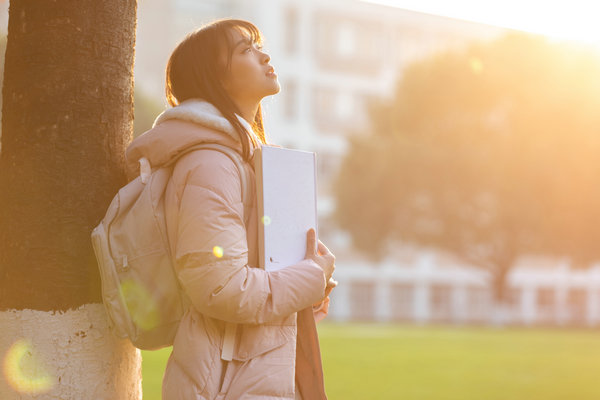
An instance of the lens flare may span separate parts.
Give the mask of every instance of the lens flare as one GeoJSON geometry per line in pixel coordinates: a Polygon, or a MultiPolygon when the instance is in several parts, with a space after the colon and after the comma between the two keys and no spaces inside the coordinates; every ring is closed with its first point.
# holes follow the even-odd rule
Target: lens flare
{"type": "Polygon", "coordinates": [[[215,257],[219,258],[223,257],[224,253],[224,251],[222,247],[218,246],[214,246],[213,249],[213,253],[215,257]]]}
{"type": "Polygon", "coordinates": [[[8,351],[5,357],[4,364],[4,374],[9,385],[16,391],[21,393],[36,394],[40,394],[49,391],[55,384],[55,378],[47,371],[39,357],[34,350],[32,344],[24,338],[14,343],[8,351]]]}
{"type": "Polygon", "coordinates": [[[134,280],[128,279],[121,282],[121,291],[130,314],[135,323],[142,329],[149,330],[157,326],[160,321],[160,317],[156,303],[151,294],[147,289],[134,280]]]}
{"type": "Polygon", "coordinates": [[[476,57],[471,57],[469,60],[469,65],[472,72],[477,75],[481,74],[483,72],[484,66],[482,60],[476,57]]]}
{"type": "Polygon", "coordinates": [[[271,223],[272,222],[270,217],[266,215],[261,218],[261,220],[262,224],[266,226],[270,225],[271,223]]]}

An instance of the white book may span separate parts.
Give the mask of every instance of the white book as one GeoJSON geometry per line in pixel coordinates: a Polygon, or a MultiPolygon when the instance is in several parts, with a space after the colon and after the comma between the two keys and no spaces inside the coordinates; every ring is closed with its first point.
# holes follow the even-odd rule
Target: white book
{"type": "Polygon", "coordinates": [[[317,219],[316,154],[311,152],[302,151],[270,146],[263,146],[254,154],[257,192],[259,227],[259,262],[261,267],[267,270],[277,270],[297,263],[305,258],[307,231],[311,228],[315,229],[318,238],[317,219]]]}

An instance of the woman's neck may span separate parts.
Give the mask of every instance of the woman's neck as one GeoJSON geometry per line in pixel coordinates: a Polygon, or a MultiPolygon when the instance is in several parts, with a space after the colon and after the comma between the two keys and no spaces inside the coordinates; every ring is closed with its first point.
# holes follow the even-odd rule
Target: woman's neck
{"type": "Polygon", "coordinates": [[[255,117],[258,109],[259,103],[251,103],[245,104],[237,102],[236,101],[236,106],[237,106],[240,112],[240,116],[250,124],[252,125],[254,122],[255,117]]]}

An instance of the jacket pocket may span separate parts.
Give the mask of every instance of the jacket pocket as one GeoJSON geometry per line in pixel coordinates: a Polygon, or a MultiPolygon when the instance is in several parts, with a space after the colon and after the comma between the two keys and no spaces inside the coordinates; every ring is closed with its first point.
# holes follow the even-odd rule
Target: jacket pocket
{"type": "Polygon", "coordinates": [[[215,325],[215,321],[198,313],[191,307],[181,321],[173,346],[173,358],[182,373],[193,383],[200,395],[207,398],[213,398],[218,390],[218,382],[221,374],[220,369],[221,365],[219,343],[219,328],[215,325]]]}
{"type": "MultiPolygon", "coordinates": [[[[238,345],[233,354],[233,359],[239,361],[246,361],[252,359],[277,348],[291,341],[295,341],[296,329],[296,325],[239,325],[237,328],[241,330],[238,345]]],[[[292,350],[295,349],[295,346],[291,346],[292,350]]],[[[293,353],[289,356],[294,357],[293,353]]]]}

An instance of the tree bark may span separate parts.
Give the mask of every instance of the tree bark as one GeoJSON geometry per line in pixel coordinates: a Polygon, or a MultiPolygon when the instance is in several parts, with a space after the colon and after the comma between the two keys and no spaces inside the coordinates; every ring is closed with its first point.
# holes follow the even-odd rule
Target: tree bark
{"type": "Polygon", "coordinates": [[[131,139],[133,114],[133,64],[137,0],[11,0],[4,76],[0,165],[0,343],[3,371],[0,377],[0,398],[7,399],[141,399],[141,353],[128,342],[111,335],[101,301],[99,276],[90,238],[91,231],[102,217],[110,200],[124,181],[124,149],[131,139]]]}
{"type": "Polygon", "coordinates": [[[137,4],[135,0],[11,0],[10,9],[3,92],[2,147],[0,165],[0,309],[69,310],[84,304],[101,301],[99,277],[90,241],[90,232],[100,219],[111,198],[124,181],[123,166],[124,150],[131,137],[133,113],[133,63],[137,4]]]}

